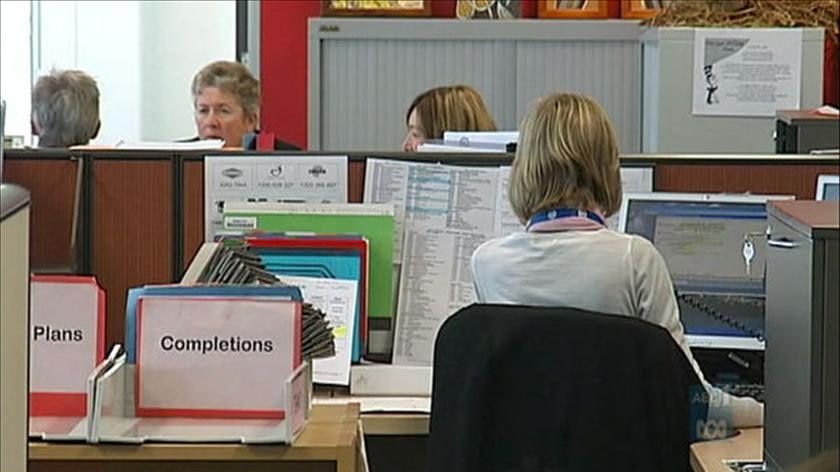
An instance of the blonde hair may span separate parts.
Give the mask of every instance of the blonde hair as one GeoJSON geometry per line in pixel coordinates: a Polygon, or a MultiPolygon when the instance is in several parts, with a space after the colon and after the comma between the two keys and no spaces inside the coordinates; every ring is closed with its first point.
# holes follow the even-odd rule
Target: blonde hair
{"type": "Polygon", "coordinates": [[[481,96],[474,88],[464,85],[457,85],[433,88],[417,96],[408,109],[406,116],[407,123],[412,111],[416,110],[424,135],[426,139],[442,139],[444,131],[496,131],[496,125],[481,96]]]}
{"type": "Polygon", "coordinates": [[[246,117],[258,117],[260,109],[260,87],[259,82],[243,64],[230,61],[215,61],[202,68],[194,77],[191,88],[194,104],[205,87],[215,87],[234,96],[238,104],[242,107],[246,117]]]}
{"type": "Polygon", "coordinates": [[[619,210],[621,199],[620,165],[615,133],[606,113],[598,103],[587,97],[564,92],[540,99],[526,115],[521,126],[516,155],[512,167],[509,186],[509,199],[514,211],[523,223],[537,213],[559,207],[601,211],[606,217],[619,210]]]}

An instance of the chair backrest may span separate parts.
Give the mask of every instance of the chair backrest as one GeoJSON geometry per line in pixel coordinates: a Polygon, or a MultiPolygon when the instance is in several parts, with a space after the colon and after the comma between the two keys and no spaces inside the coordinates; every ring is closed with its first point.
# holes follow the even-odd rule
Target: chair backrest
{"type": "Polygon", "coordinates": [[[440,328],[435,345],[429,451],[429,470],[438,472],[495,471],[573,472],[610,471],[680,472],[689,470],[690,400],[702,387],[688,360],[664,328],[631,317],[599,314],[574,309],[496,305],[472,305],[451,316],[440,328]]]}

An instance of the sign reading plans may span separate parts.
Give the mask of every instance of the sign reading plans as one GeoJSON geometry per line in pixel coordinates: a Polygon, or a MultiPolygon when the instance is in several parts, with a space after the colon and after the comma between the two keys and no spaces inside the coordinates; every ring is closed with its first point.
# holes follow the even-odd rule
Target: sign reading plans
{"type": "Polygon", "coordinates": [[[59,276],[37,275],[31,277],[30,296],[30,415],[35,416],[82,416],[86,414],[87,377],[104,355],[105,333],[105,294],[92,276],[59,276]]]}
{"type": "Polygon", "coordinates": [[[301,303],[278,299],[256,298],[214,298],[142,297],[138,303],[138,331],[136,397],[137,416],[157,416],[285,419],[286,381],[301,363],[300,339],[301,327],[301,303]]]}

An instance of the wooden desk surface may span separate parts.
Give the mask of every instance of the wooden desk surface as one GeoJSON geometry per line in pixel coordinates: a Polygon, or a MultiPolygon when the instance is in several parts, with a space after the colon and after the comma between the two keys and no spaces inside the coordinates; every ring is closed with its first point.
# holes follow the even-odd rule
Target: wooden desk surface
{"type": "Polygon", "coordinates": [[[763,457],[763,428],[750,428],[741,430],[738,435],[727,439],[696,443],[691,446],[690,461],[693,472],[732,472],[724,463],[724,460],[760,461],[763,457]]]}
{"type": "Polygon", "coordinates": [[[315,405],[331,405],[354,404],[360,408],[361,420],[363,426],[364,434],[371,435],[396,436],[423,436],[428,435],[430,418],[428,397],[388,397],[366,396],[353,396],[340,391],[320,392],[316,391],[313,401],[315,405]],[[386,408],[392,411],[375,411],[381,408],[386,408]]]}
{"type": "MultiPolygon", "coordinates": [[[[206,443],[188,444],[148,444],[139,446],[104,444],[67,444],[31,442],[29,446],[30,470],[80,470],[79,463],[92,463],[92,469],[100,470],[111,462],[121,462],[121,470],[126,470],[124,464],[153,461],[173,462],[182,463],[171,470],[186,470],[183,462],[201,462],[206,465],[200,470],[208,470],[206,463],[215,461],[272,462],[320,462],[330,466],[326,469],[341,472],[364,471],[361,446],[362,435],[358,404],[341,405],[314,405],[309,423],[292,446],[264,445],[210,444],[206,443]],[[48,466],[53,462],[71,463],[68,468],[48,466]]],[[[217,470],[229,470],[236,467],[220,464],[217,470]]],[[[298,464],[296,470],[319,470],[298,464]]]]}

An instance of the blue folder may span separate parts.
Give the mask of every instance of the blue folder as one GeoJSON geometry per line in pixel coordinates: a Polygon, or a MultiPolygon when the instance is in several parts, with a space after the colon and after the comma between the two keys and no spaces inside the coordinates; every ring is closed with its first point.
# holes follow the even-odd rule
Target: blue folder
{"type": "Polygon", "coordinates": [[[126,305],[125,338],[126,363],[135,364],[136,348],[136,334],[137,304],[141,296],[195,297],[280,297],[294,301],[303,302],[299,287],[289,286],[252,286],[218,285],[192,286],[168,285],[166,286],[149,286],[132,288],[128,290],[126,305]]]}

